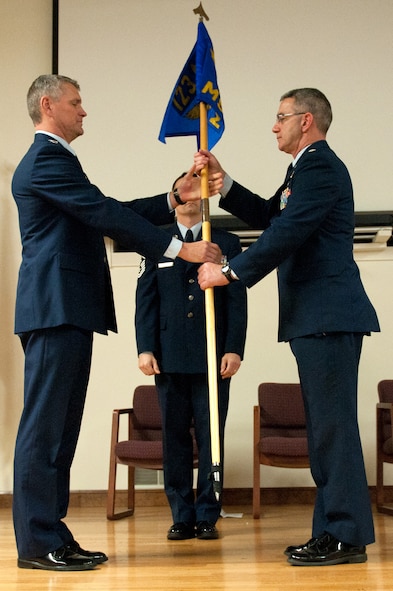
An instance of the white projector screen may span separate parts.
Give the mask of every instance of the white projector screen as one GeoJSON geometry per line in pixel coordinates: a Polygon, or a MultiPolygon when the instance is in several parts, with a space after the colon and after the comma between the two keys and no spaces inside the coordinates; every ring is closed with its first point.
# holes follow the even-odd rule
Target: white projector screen
{"type": "MultiPolygon", "coordinates": [[[[393,95],[393,4],[392,0],[255,0],[204,0],[203,7],[211,20],[205,22],[213,43],[226,129],[214,152],[230,175],[264,197],[270,197],[282,180],[290,157],[278,151],[272,127],[281,94],[294,87],[312,86],[323,90],[333,105],[333,122],[327,141],[349,168],[354,186],[356,211],[391,211],[392,207],[390,174],[393,158],[393,118],[391,102],[393,95]]],[[[107,194],[123,200],[150,195],[167,190],[178,173],[190,167],[196,146],[195,137],[168,138],[166,146],[157,140],[164,113],[176,80],[196,40],[198,18],[193,12],[200,0],[59,0],[59,72],[77,79],[80,84],[84,107],[89,116],[85,119],[85,135],[73,144],[90,179],[107,194]]],[[[223,213],[212,203],[211,214],[223,213]]]]}

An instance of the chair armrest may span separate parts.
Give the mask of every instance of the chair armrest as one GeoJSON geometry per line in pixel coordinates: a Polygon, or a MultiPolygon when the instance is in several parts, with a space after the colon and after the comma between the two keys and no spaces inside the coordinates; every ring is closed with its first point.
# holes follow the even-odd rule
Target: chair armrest
{"type": "Polygon", "coordinates": [[[382,410],[383,412],[385,410],[390,411],[391,417],[391,422],[393,426],[393,403],[383,402],[378,402],[376,406],[377,412],[377,416],[382,414],[382,410]]]}
{"type": "Polygon", "coordinates": [[[253,407],[253,438],[254,448],[256,449],[257,446],[259,446],[260,438],[260,407],[261,406],[257,405],[253,407]]]}
{"type": "Polygon", "coordinates": [[[111,447],[112,448],[119,440],[120,418],[121,415],[128,415],[128,439],[131,439],[132,429],[132,422],[133,408],[123,408],[121,409],[117,409],[113,410],[112,419],[111,447]]]}
{"type": "Polygon", "coordinates": [[[390,427],[392,430],[392,437],[393,435],[393,403],[384,402],[380,402],[376,404],[376,417],[377,421],[376,422],[377,448],[381,453],[383,444],[383,418],[384,411],[390,411],[390,427]]]}

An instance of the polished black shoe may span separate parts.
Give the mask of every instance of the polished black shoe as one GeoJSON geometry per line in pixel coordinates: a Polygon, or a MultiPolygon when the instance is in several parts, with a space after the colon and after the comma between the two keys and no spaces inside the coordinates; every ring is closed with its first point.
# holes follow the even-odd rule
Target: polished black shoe
{"type": "Polygon", "coordinates": [[[196,530],[196,538],[206,540],[216,539],[220,536],[214,524],[207,521],[201,521],[197,523],[196,530]]]}
{"type": "Polygon", "coordinates": [[[288,556],[292,555],[290,554],[301,552],[305,550],[317,540],[318,539],[313,537],[307,542],[302,545],[294,546],[289,546],[284,550],[284,554],[288,556]]]}
{"type": "Polygon", "coordinates": [[[84,549],[80,547],[79,543],[74,540],[70,543],[65,546],[66,550],[67,548],[69,558],[81,559],[88,559],[93,560],[96,564],[100,564],[107,561],[108,559],[107,555],[102,552],[96,551],[89,551],[84,549]]]}
{"type": "Polygon", "coordinates": [[[30,569],[38,569],[56,571],[81,571],[94,569],[97,565],[97,563],[90,559],[85,557],[71,557],[74,555],[64,546],[41,557],[24,559],[26,558],[18,558],[17,564],[19,568],[30,569]]]}
{"type": "Polygon", "coordinates": [[[302,551],[291,554],[288,558],[288,562],[293,565],[306,566],[316,566],[333,565],[347,563],[363,563],[367,561],[366,546],[355,546],[341,542],[330,534],[325,533],[302,551]]]}
{"type": "Polygon", "coordinates": [[[195,529],[193,525],[184,522],[180,522],[172,525],[167,533],[167,540],[184,540],[188,539],[195,538],[195,529]]]}

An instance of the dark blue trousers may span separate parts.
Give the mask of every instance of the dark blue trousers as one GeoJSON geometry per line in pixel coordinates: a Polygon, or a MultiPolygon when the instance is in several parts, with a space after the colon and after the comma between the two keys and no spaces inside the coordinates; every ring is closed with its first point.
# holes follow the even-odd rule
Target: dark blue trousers
{"type": "Polygon", "coordinates": [[[341,541],[349,544],[362,546],[374,542],[374,530],[370,499],[366,477],[358,424],[357,396],[358,382],[358,368],[362,346],[363,334],[337,333],[324,335],[316,335],[293,339],[290,344],[297,361],[305,406],[311,472],[317,487],[317,496],[314,510],[312,536],[318,537],[326,531],[341,541]]]}
{"type": "Polygon", "coordinates": [[[69,502],[70,470],[79,434],[91,364],[92,342],[92,333],[69,326],[44,329],[20,335],[25,353],[25,372],[24,405],[17,436],[14,463],[13,517],[19,558],[30,558],[42,556],[73,540],[73,536],[62,520],[66,516],[69,502]]]}
{"type": "MultiPolygon", "coordinates": [[[[164,472],[165,490],[171,509],[174,523],[183,522],[191,524],[202,521],[216,522],[220,515],[221,505],[215,498],[212,482],[209,478],[212,466],[211,459],[210,419],[207,379],[205,374],[162,374],[156,375],[156,383],[158,390],[164,428],[164,472]],[[199,462],[196,495],[194,500],[193,483],[193,466],[192,441],[189,433],[192,420],[194,421],[196,441],[197,441],[199,462]]],[[[218,389],[220,433],[220,465],[223,470],[224,450],[224,430],[228,408],[230,379],[219,379],[218,389]]]]}

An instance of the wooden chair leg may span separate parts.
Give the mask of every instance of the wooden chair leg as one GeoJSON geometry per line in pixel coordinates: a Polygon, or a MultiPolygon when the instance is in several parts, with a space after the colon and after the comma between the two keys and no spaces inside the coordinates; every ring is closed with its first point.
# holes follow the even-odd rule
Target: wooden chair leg
{"type": "Polygon", "coordinates": [[[115,520],[132,515],[134,511],[134,473],[135,469],[132,467],[128,467],[128,506],[127,510],[116,513],[115,509],[116,501],[116,490],[117,468],[118,463],[115,452],[115,448],[119,435],[119,429],[120,415],[127,411],[114,410],[112,417],[112,428],[110,450],[110,458],[109,475],[107,501],[107,520],[115,520]]]}
{"type": "Polygon", "coordinates": [[[133,466],[129,466],[128,469],[128,492],[127,496],[128,500],[128,510],[132,512],[130,514],[134,514],[135,502],[135,467],[133,466]]]}
{"type": "Polygon", "coordinates": [[[260,406],[254,406],[253,438],[253,519],[260,519],[260,473],[259,450],[260,428],[260,406]]]}
{"type": "Polygon", "coordinates": [[[383,505],[384,503],[383,477],[383,462],[380,455],[381,451],[381,443],[380,424],[377,419],[377,446],[376,469],[376,504],[378,512],[383,505]]]}
{"type": "Polygon", "coordinates": [[[383,478],[383,462],[377,457],[376,476],[376,504],[378,512],[383,505],[384,503],[383,478]]]}
{"type": "Polygon", "coordinates": [[[393,506],[385,504],[385,500],[383,478],[383,468],[384,470],[383,461],[379,458],[377,458],[377,465],[376,488],[376,507],[378,512],[390,515],[393,515],[393,506]]]}
{"type": "Polygon", "coordinates": [[[393,515],[393,506],[385,505],[384,476],[384,463],[382,457],[383,450],[382,449],[382,428],[383,413],[389,410],[391,415],[391,421],[393,421],[393,405],[391,405],[387,408],[382,408],[382,405],[377,405],[377,427],[376,431],[377,445],[376,470],[376,507],[378,512],[390,515],[393,515]]]}
{"type": "Polygon", "coordinates": [[[115,507],[116,487],[117,465],[116,459],[112,457],[113,453],[111,452],[108,487],[107,502],[107,519],[111,520],[115,519],[115,507]]]}

